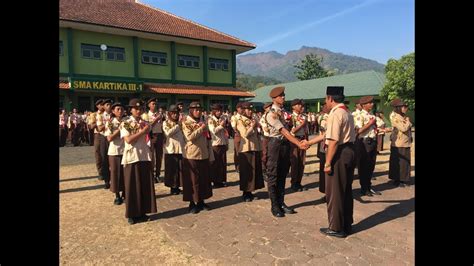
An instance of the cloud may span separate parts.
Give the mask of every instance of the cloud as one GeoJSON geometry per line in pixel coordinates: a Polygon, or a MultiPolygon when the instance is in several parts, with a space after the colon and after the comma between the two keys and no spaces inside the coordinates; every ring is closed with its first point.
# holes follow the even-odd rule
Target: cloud
{"type": "Polygon", "coordinates": [[[258,47],[260,48],[286,38],[290,36],[318,25],[353,12],[363,7],[368,6],[380,0],[368,0],[361,3],[333,14],[312,22],[303,25],[299,27],[293,29],[289,31],[278,34],[270,38],[257,42],[258,47]]]}

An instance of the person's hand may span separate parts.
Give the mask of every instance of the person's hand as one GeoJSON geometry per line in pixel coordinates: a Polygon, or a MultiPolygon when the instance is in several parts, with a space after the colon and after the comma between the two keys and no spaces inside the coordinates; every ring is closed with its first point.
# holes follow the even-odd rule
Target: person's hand
{"type": "Polygon", "coordinates": [[[328,174],[331,172],[331,165],[329,164],[325,164],[324,167],[324,171],[327,175],[328,174]]]}
{"type": "Polygon", "coordinates": [[[147,133],[151,130],[149,129],[151,129],[150,124],[146,123],[148,124],[144,124],[146,125],[142,128],[142,132],[147,133]]]}
{"type": "Polygon", "coordinates": [[[303,150],[307,150],[310,146],[306,141],[307,140],[304,140],[299,142],[298,147],[303,150]]]}
{"type": "Polygon", "coordinates": [[[220,123],[220,126],[224,127],[225,125],[225,120],[220,120],[219,125],[220,123]]]}
{"type": "Polygon", "coordinates": [[[206,126],[206,124],[204,123],[200,123],[200,128],[203,128],[203,130],[206,126]]]}

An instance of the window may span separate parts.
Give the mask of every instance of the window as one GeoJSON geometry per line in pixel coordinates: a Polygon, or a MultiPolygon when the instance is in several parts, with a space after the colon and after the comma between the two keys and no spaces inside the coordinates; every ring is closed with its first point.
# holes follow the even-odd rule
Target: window
{"type": "Polygon", "coordinates": [[[116,61],[125,61],[125,50],[124,48],[112,47],[108,47],[105,53],[106,53],[106,58],[107,60],[116,61]]]}
{"type": "Polygon", "coordinates": [[[59,41],[59,55],[62,56],[64,55],[63,42],[61,41],[59,41]]]}
{"type": "Polygon", "coordinates": [[[194,56],[178,55],[178,66],[183,67],[195,68],[199,68],[199,60],[200,60],[198,56],[194,56]]]}
{"type": "Polygon", "coordinates": [[[167,63],[167,54],[165,53],[159,52],[155,52],[142,50],[142,63],[147,64],[166,65],[167,63]]]}
{"type": "Polygon", "coordinates": [[[212,70],[219,70],[228,71],[228,61],[230,60],[224,59],[209,58],[209,69],[212,70]]]}
{"type": "Polygon", "coordinates": [[[81,44],[81,55],[83,58],[94,59],[102,59],[102,52],[99,45],[81,44]]]}

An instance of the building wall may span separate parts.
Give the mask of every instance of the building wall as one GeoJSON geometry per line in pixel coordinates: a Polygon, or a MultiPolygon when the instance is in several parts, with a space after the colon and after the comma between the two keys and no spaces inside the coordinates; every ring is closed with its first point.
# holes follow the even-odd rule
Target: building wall
{"type": "Polygon", "coordinates": [[[67,30],[63,28],[60,28],[59,35],[59,41],[62,41],[63,43],[63,55],[60,55],[59,58],[59,72],[62,73],[68,73],[69,71],[68,58],[69,52],[67,48],[68,47],[67,30]]]}
{"type": "Polygon", "coordinates": [[[229,64],[229,68],[227,71],[217,70],[210,70],[209,67],[209,62],[207,67],[208,75],[208,83],[219,83],[232,84],[232,52],[229,50],[225,50],[212,48],[208,48],[208,56],[207,60],[209,60],[209,58],[226,59],[228,60],[229,64]]]}
{"type": "Polygon", "coordinates": [[[203,82],[203,50],[201,46],[194,46],[176,43],[176,56],[175,60],[176,64],[176,77],[177,83],[181,83],[179,81],[203,82]],[[178,62],[178,55],[199,56],[199,68],[193,68],[181,67],[177,66],[178,62]]]}
{"type": "Polygon", "coordinates": [[[75,30],[73,32],[73,50],[74,70],[75,74],[82,74],[108,76],[134,77],[134,65],[133,42],[132,38],[130,37],[83,31],[75,30]],[[102,59],[100,60],[82,58],[81,53],[81,43],[98,45],[105,44],[108,46],[120,47],[125,49],[125,61],[110,61],[105,59],[105,53],[102,54],[102,59]]]}
{"type": "Polygon", "coordinates": [[[138,39],[138,47],[139,61],[138,59],[139,67],[139,77],[141,78],[160,79],[171,80],[171,67],[172,69],[171,60],[171,43],[162,41],[143,39],[138,39]],[[167,66],[159,65],[144,64],[141,62],[142,54],[142,50],[158,52],[163,52],[167,54],[167,66]]]}

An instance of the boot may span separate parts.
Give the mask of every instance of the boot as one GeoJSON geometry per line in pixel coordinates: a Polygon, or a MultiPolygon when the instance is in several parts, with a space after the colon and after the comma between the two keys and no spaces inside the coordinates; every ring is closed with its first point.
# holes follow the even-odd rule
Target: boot
{"type": "Polygon", "coordinates": [[[276,189],[276,185],[269,185],[268,187],[269,197],[271,201],[271,211],[273,216],[278,217],[284,217],[285,215],[281,208],[279,206],[277,198],[276,189]]]}

